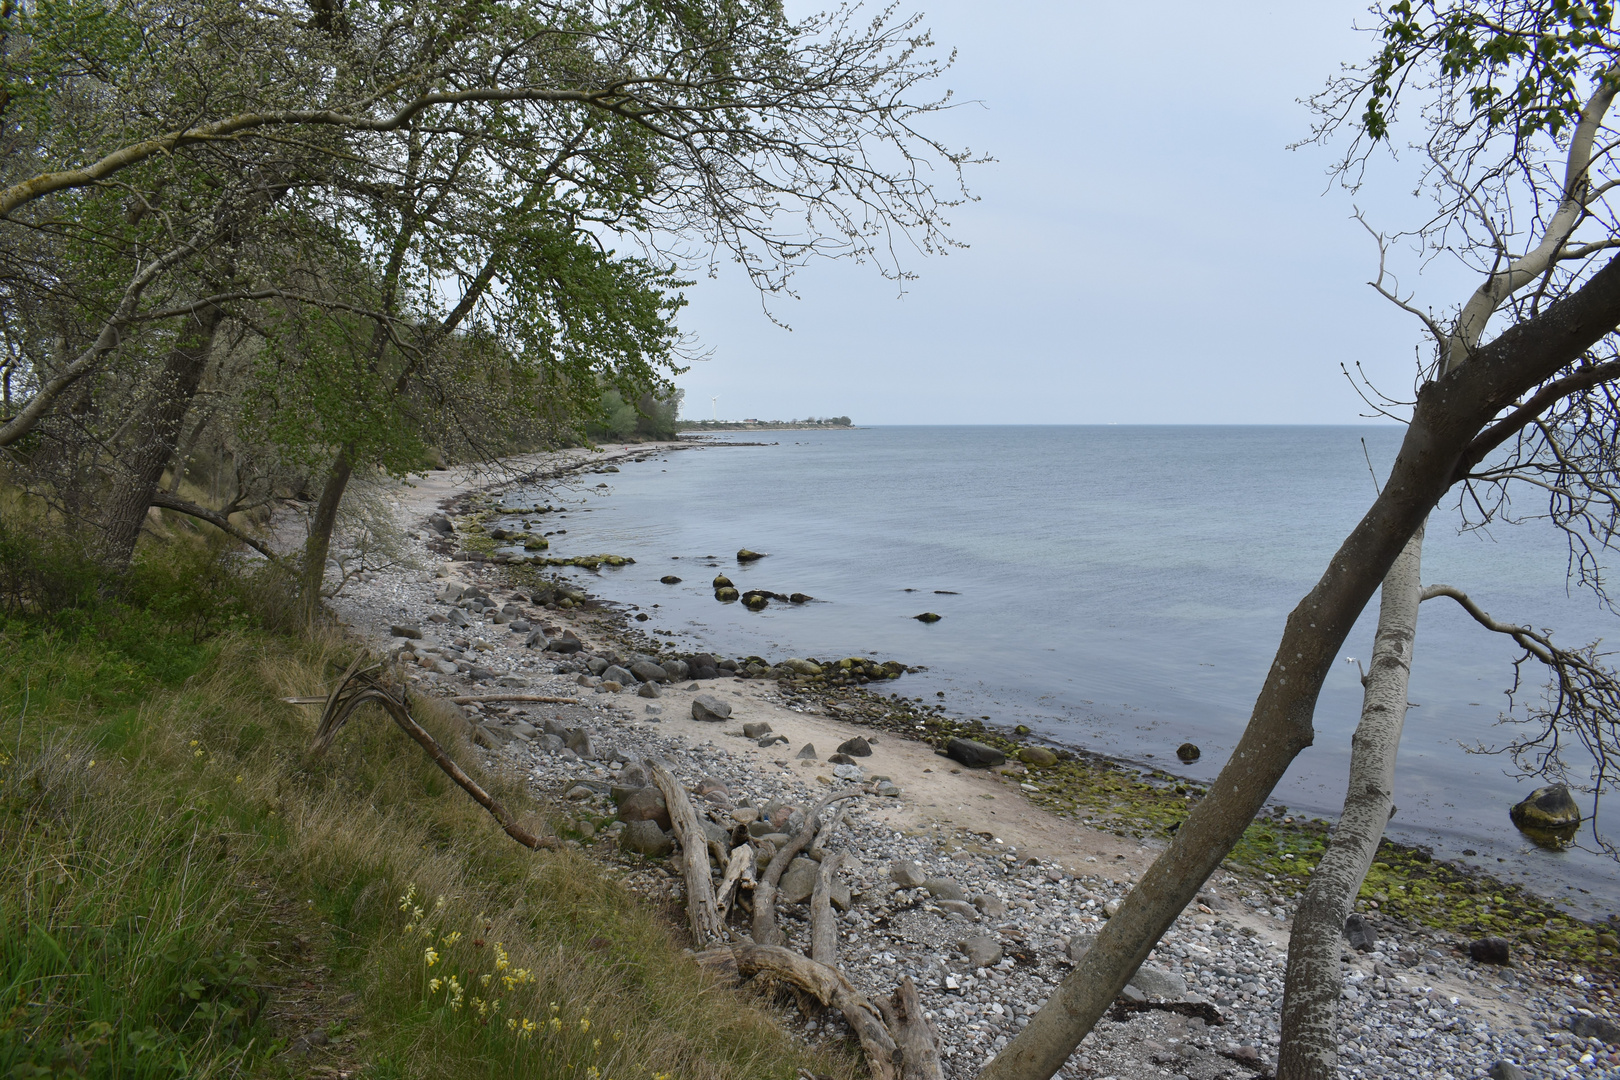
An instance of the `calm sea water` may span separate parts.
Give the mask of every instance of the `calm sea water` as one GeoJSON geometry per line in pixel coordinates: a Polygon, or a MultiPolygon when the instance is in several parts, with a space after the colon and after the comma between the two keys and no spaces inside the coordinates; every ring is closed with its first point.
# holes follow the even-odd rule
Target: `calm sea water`
{"type": "MultiPolygon", "coordinates": [[[[553,554],[619,553],[636,557],[636,565],[589,576],[593,592],[652,613],[646,628],[675,631],[690,647],[770,657],[870,654],[929,667],[897,684],[901,693],[935,702],[938,689],[952,713],[1028,725],[1052,740],[1210,780],[1233,748],[1266,671],[1287,615],[1374,496],[1367,460],[1384,476],[1402,435],[1398,427],[898,427],[780,433],[776,445],[710,447],[668,453],[579,487],[553,554]],[[740,587],[810,593],[818,602],[754,612],[712,600],[710,555],[740,587]],[[1201,762],[1181,767],[1173,750],[1188,739],[1203,748],[1201,762]],[[741,546],[771,554],[746,567],[733,559],[741,546]],[[911,618],[924,610],[944,616],[931,626],[911,618]],[[672,572],[685,580],[671,587],[657,579],[672,572]]],[[[1546,853],[1523,842],[1508,820],[1507,808],[1536,784],[1510,778],[1503,758],[1465,753],[1463,745],[1499,744],[1515,650],[1442,599],[1423,606],[1391,834],[1478,862],[1587,912],[1620,909],[1620,874],[1613,862],[1588,852],[1546,853]]],[[[1558,640],[1573,645],[1610,635],[1616,618],[1565,581],[1566,548],[1551,527],[1530,525],[1459,535],[1453,512],[1430,522],[1423,580],[1462,586],[1495,616],[1555,629],[1558,640]]],[[[1275,795],[1290,808],[1331,815],[1341,803],[1361,691],[1354,666],[1339,663],[1324,689],[1316,714],[1317,743],[1298,758],[1275,795]]],[[[1342,653],[1366,660],[1376,617],[1376,596],[1342,653]]]]}

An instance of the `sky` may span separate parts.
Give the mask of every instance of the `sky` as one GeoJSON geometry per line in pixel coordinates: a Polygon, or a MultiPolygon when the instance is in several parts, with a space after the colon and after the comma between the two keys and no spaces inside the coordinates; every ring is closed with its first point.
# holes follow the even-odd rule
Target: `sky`
{"type": "MultiPolygon", "coordinates": [[[[791,330],[772,325],[747,279],[728,263],[690,288],[681,324],[709,354],[676,381],[686,394],[683,417],[776,419],[848,415],[858,424],[1355,423],[1368,411],[1340,370],[1358,365],[1387,391],[1400,397],[1411,388],[1420,326],[1367,286],[1378,270],[1378,247],[1352,214],[1358,206],[1381,232],[1412,227],[1424,214],[1403,164],[1376,167],[1354,196],[1330,180],[1331,148],[1288,149],[1310,133],[1311,115],[1303,103],[1343,62],[1364,60],[1375,48],[1364,0],[1281,4],[1168,0],[1154,5],[926,0],[902,9],[922,12],[941,49],[958,51],[946,81],[960,104],[927,127],[944,142],[994,156],[968,176],[975,202],[951,211],[952,235],[969,246],[940,258],[909,254],[904,267],[919,276],[901,291],[869,266],[829,261],[799,272],[795,299],[773,301],[772,310],[791,330]]],[[[1442,260],[1423,269],[1398,250],[1401,288],[1429,308],[1454,306],[1471,287],[1466,276],[1442,260]]]]}

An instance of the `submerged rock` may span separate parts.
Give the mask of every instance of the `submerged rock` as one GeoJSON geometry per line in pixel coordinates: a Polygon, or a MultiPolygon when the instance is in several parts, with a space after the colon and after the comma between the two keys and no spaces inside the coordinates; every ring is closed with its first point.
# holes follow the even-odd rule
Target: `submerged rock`
{"type": "Polygon", "coordinates": [[[752,551],[746,548],[742,548],[737,552],[736,557],[738,562],[745,563],[755,561],[764,557],[767,557],[768,553],[761,553],[752,551]]]}
{"type": "Polygon", "coordinates": [[[722,573],[714,578],[712,585],[716,590],[733,587],[733,582],[722,573]]]}
{"type": "Polygon", "coordinates": [[[733,602],[739,599],[739,590],[729,586],[717,588],[714,595],[717,600],[723,602],[733,602]]]}
{"type": "Polygon", "coordinates": [[[1200,759],[1201,751],[1198,746],[1190,742],[1185,742],[1176,749],[1177,758],[1184,763],[1191,763],[1200,759]]]}
{"type": "Polygon", "coordinates": [[[671,585],[681,583],[682,579],[680,577],[673,575],[666,575],[660,578],[661,583],[671,585]]]}
{"type": "Polygon", "coordinates": [[[766,594],[760,593],[750,593],[745,596],[743,601],[746,607],[750,610],[756,611],[761,610],[768,606],[769,598],[766,594]]]}
{"type": "Polygon", "coordinates": [[[925,623],[934,623],[939,621],[943,618],[939,614],[931,612],[925,612],[913,617],[918,621],[925,623]]]}

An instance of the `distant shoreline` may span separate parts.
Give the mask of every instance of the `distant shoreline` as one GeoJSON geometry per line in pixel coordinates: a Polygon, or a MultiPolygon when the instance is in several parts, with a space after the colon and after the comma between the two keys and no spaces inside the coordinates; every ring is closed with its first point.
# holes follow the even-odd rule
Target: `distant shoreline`
{"type": "Polygon", "coordinates": [[[725,422],[703,421],[677,421],[676,431],[682,434],[718,431],[810,430],[829,431],[848,431],[857,429],[855,425],[794,421],[725,422]]]}

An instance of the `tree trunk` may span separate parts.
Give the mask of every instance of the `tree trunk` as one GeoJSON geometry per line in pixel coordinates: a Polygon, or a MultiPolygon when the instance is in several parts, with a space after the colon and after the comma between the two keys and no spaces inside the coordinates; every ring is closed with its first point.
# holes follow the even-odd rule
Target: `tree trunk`
{"type": "Polygon", "coordinates": [[[117,465],[119,474],[102,514],[102,559],[110,569],[121,570],[128,566],[145,519],[164,472],[173,459],[185,418],[205,372],[214,340],[225,313],[222,307],[211,305],[199,311],[181,331],[144,405],[147,412],[134,423],[132,445],[117,465]]]}
{"type": "Polygon", "coordinates": [[[1620,322],[1620,258],[1606,264],[1576,292],[1509,329],[1471,355],[1469,362],[1422,387],[1387,485],[1332,558],[1317,584],[1291,613],[1243,736],[1213,785],[1100,934],[1098,940],[1021,1033],[986,1067],[981,1080],[1044,1080],[1057,1071],[1238,840],[1295,757],[1313,742],[1312,716],[1320,688],[1354,622],[1408,542],[1443,495],[1489,448],[1477,444],[1495,437],[1484,429],[1528,392],[1555,375],[1620,322]]]}
{"type": "Polygon", "coordinates": [[[320,611],[325,570],[339,509],[353,470],[353,463],[347,446],[341,447],[330,469],[309,528],[305,546],[300,599],[304,622],[311,625],[320,611]]]}
{"type": "Polygon", "coordinates": [[[1365,684],[1361,718],[1353,736],[1349,783],[1342,816],[1294,916],[1290,940],[1278,1068],[1278,1080],[1334,1080],[1337,1074],[1336,1006],[1342,990],[1341,934],[1350,909],[1371,864],[1391,814],[1395,764],[1408,704],[1407,697],[1421,591],[1420,576],[1423,529],[1417,530],[1384,579],[1378,627],[1365,684]]]}

